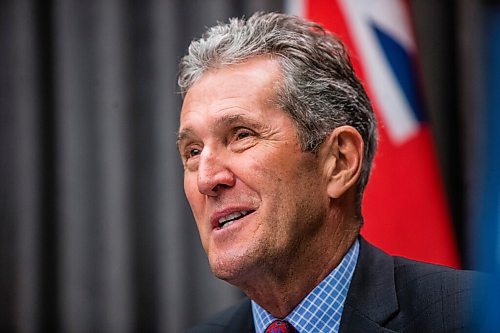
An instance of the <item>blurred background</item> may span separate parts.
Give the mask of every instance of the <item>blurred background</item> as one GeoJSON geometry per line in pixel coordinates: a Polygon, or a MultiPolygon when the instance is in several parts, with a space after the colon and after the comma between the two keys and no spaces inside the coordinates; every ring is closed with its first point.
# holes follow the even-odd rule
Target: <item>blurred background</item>
{"type": "MultiPolygon", "coordinates": [[[[181,100],[176,83],[177,64],[192,39],[199,36],[207,27],[233,16],[250,15],[257,10],[299,13],[304,8],[299,1],[270,0],[165,0],[124,1],[111,0],[1,0],[0,10],[0,332],[178,332],[235,302],[244,295],[211,276],[182,187],[182,169],[175,144],[181,100]]],[[[500,1],[472,0],[419,0],[409,2],[419,59],[422,93],[450,216],[452,239],[456,242],[459,267],[497,271],[500,260],[500,64],[500,1]]]]}

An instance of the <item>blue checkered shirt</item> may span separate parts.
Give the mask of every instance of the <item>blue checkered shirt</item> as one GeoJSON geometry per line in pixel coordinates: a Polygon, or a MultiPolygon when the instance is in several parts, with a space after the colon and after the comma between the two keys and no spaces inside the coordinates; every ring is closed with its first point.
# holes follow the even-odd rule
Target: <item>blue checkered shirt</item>
{"type": "MultiPolygon", "coordinates": [[[[324,333],[329,332],[337,333],[339,329],[341,317],[345,301],[357,260],[359,252],[359,242],[357,239],[338,266],[305,297],[286,318],[281,318],[291,323],[300,333],[324,333]]],[[[253,318],[256,333],[264,333],[266,328],[276,319],[269,313],[252,300],[252,306],[253,318]]]]}

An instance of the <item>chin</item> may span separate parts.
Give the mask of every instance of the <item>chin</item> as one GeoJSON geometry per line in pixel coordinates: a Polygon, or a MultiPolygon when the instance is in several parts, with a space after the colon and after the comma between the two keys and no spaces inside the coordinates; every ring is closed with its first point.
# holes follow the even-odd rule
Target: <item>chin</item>
{"type": "Polygon", "coordinates": [[[254,256],[252,261],[252,255],[246,255],[242,254],[240,255],[234,255],[230,256],[226,255],[210,257],[209,260],[210,266],[213,273],[216,277],[220,279],[228,282],[232,284],[236,284],[243,280],[256,270],[259,260],[255,260],[254,256]]]}

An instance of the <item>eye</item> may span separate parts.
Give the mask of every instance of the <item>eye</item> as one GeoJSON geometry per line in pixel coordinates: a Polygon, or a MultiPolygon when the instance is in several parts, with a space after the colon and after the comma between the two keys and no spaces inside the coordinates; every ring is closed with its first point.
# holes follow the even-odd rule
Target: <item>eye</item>
{"type": "Polygon", "coordinates": [[[200,147],[196,146],[187,146],[184,150],[184,158],[186,161],[197,156],[201,154],[202,149],[200,147]]]}
{"type": "Polygon", "coordinates": [[[201,152],[201,150],[197,148],[193,148],[189,150],[189,157],[193,157],[199,155],[201,152]]]}
{"type": "Polygon", "coordinates": [[[236,140],[240,140],[244,139],[253,135],[253,134],[250,130],[242,128],[241,128],[237,130],[235,135],[236,139],[236,140]]]}

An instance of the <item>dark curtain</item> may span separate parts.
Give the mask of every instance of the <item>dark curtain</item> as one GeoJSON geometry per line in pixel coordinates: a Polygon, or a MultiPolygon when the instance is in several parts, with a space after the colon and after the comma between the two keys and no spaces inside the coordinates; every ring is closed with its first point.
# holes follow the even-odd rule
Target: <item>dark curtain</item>
{"type": "Polygon", "coordinates": [[[240,292],[211,277],[182,188],[182,172],[175,143],[180,103],[176,85],[177,63],[191,39],[199,35],[205,27],[231,16],[247,15],[256,10],[281,10],[281,1],[172,1],[168,0],[128,1],[101,0],[79,1],[53,1],[11,0],[0,3],[0,89],[1,191],[0,330],[16,332],[176,332],[241,298],[240,292]]]}
{"type": "MultiPolygon", "coordinates": [[[[242,296],[239,291],[212,277],[199,241],[196,228],[182,190],[182,172],[175,142],[181,100],[176,87],[177,64],[190,41],[208,26],[232,16],[248,15],[257,10],[284,10],[285,0],[146,0],[142,1],[84,0],[2,0],[0,7],[0,332],[178,332],[236,301],[242,296]]],[[[446,1],[420,0],[413,3],[429,111],[454,218],[462,245],[467,244],[464,234],[468,184],[474,181],[474,166],[465,161],[474,154],[474,118],[467,112],[478,105],[476,80],[478,21],[478,1],[446,1]]]]}

